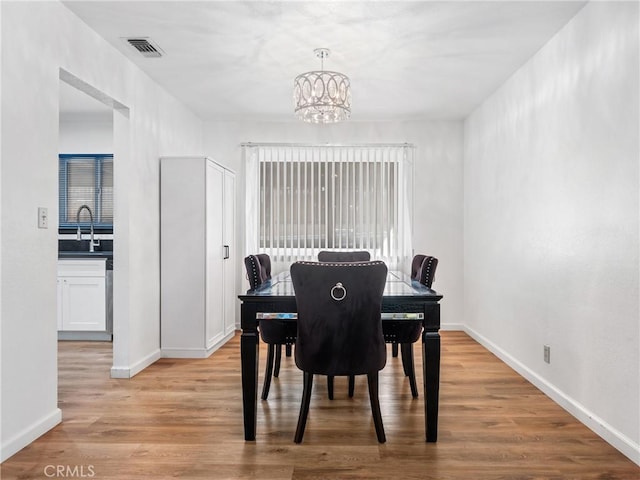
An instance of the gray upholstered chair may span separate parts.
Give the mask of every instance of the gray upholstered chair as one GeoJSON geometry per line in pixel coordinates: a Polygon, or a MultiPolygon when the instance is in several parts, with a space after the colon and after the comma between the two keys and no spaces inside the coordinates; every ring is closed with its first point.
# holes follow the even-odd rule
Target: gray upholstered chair
{"type": "MultiPolygon", "coordinates": [[[[318,262],[355,262],[370,261],[370,253],[367,251],[320,251],[318,254],[318,262]]],[[[327,378],[328,394],[329,399],[334,399],[334,378],[330,376],[327,378]]],[[[355,385],[355,378],[351,375],[348,380],[348,391],[349,397],[353,397],[355,385]]]]}
{"type": "Polygon", "coordinates": [[[416,255],[412,263],[412,271],[411,278],[426,286],[426,287],[430,289],[435,279],[435,273],[438,263],[438,259],[432,256],[416,255]]]}
{"type": "MultiPolygon", "coordinates": [[[[264,401],[268,398],[272,377],[278,377],[280,369],[282,353],[282,346],[286,346],[286,355],[291,357],[291,346],[295,343],[296,335],[296,326],[294,323],[273,319],[262,320],[259,325],[259,329],[261,340],[267,344],[267,356],[263,387],[261,397],[264,401]]],[[[258,289],[271,279],[271,261],[269,255],[265,254],[248,255],[244,260],[251,291],[258,289]]]]}
{"type": "Polygon", "coordinates": [[[382,262],[331,263],[315,262],[295,262],[290,269],[298,311],[295,363],[304,373],[304,385],[300,412],[294,442],[302,442],[309,410],[314,374],[332,376],[349,376],[366,374],[368,379],[370,403],[378,441],[382,443],[386,442],[378,395],[378,373],[386,364],[386,347],[382,331],[381,312],[382,300],[388,267],[382,262]]]}
{"type": "MultiPolygon", "coordinates": [[[[418,324],[399,321],[387,322],[383,325],[383,330],[386,342],[392,344],[392,355],[397,358],[398,350],[398,345],[400,345],[401,355],[404,373],[409,379],[412,396],[417,397],[418,393],[415,374],[415,370],[413,350],[413,343],[419,340],[422,332],[422,326],[418,324]]],[[[435,277],[435,273],[438,263],[438,259],[434,257],[418,254],[413,257],[411,269],[411,279],[431,289],[435,277]]]]}
{"type": "Polygon", "coordinates": [[[254,255],[250,255],[244,258],[244,261],[248,279],[250,286],[250,290],[255,290],[271,279],[271,263],[269,255],[265,254],[258,254],[254,255]]]}
{"type": "Polygon", "coordinates": [[[351,262],[370,261],[370,253],[367,251],[320,251],[318,254],[318,262],[351,262]]]}

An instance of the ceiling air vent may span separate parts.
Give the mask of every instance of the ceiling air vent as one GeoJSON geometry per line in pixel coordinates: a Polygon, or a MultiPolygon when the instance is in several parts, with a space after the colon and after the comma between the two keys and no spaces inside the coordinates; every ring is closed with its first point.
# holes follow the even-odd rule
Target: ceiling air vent
{"type": "Polygon", "coordinates": [[[139,52],[145,57],[151,58],[155,58],[163,56],[163,51],[147,37],[136,37],[134,38],[126,38],[125,40],[139,52]]]}

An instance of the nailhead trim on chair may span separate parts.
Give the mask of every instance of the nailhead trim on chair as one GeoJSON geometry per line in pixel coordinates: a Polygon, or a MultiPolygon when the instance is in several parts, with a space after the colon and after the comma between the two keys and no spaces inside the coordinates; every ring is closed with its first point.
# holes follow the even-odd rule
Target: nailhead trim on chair
{"type": "Polygon", "coordinates": [[[435,269],[437,264],[437,259],[431,256],[425,258],[422,266],[422,270],[420,273],[420,277],[418,281],[429,288],[431,288],[434,278],[435,269]]]}
{"type": "Polygon", "coordinates": [[[319,265],[325,267],[347,266],[352,267],[364,267],[372,265],[381,264],[386,265],[384,262],[380,261],[351,262],[318,262],[304,261],[300,261],[295,263],[310,265],[319,265]]]}
{"type": "Polygon", "coordinates": [[[248,258],[250,263],[251,273],[252,278],[249,278],[249,282],[252,290],[253,290],[260,285],[259,265],[257,258],[253,255],[249,255],[248,258]]]}

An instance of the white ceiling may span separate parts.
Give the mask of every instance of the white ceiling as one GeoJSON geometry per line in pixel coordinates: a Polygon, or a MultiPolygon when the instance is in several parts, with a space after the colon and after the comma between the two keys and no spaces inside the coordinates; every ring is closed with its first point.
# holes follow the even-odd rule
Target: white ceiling
{"type": "Polygon", "coordinates": [[[327,47],[333,52],[323,67],[347,74],[351,78],[353,101],[352,120],[462,119],[470,113],[538,50],[584,6],[583,1],[440,1],[271,2],[219,1],[73,1],[64,1],[66,6],[155,80],[204,120],[258,119],[263,120],[293,120],[292,89],[294,77],[303,72],[321,68],[313,52],[314,48],[327,47]],[[166,54],[161,58],[145,58],[125,42],[122,37],[141,37],[151,38],[166,54]]]}

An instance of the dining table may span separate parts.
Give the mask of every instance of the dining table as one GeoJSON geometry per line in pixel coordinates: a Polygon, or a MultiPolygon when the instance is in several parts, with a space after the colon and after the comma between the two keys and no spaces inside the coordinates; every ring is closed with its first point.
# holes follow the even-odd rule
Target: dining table
{"type": "MultiPolygon", "coordinates": [[[[381,312],[382,322],[420,322],[423,328],[421,337],[422,349],[423,395],[426,442],[437,442],[439,387],[441,343],[439,332],[440,326],[440,300],[444,297],[437,292],[419,283],[403,272],[390,270],[387,275],[383,296],[381,312]]],[[[241,302],[241,337],[240,341],[244,431],[245,441],[254,441],[256,437],[258,389],[259,351],[259,324],[274,319],[295,322],[297,317],[295,294],[289,272],[283,271],[264,283],[260,287],[237,296],[241,302]]]]}

